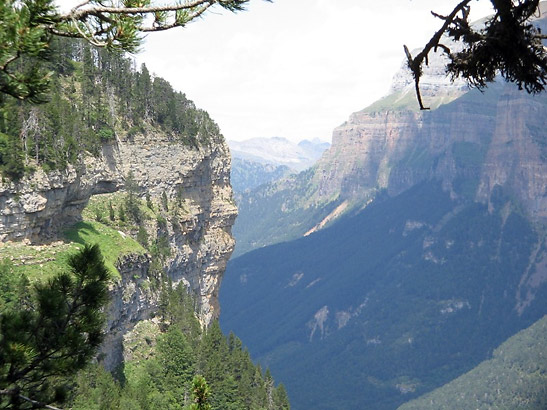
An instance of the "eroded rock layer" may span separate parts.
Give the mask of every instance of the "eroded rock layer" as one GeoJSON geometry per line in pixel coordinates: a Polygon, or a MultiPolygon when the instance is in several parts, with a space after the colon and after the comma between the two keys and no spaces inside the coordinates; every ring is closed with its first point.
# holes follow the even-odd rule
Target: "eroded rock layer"
{"type": "MultiPolygon", "coordinates": [[[[207,142],[190,146],[163,133],[146,132],[132,137],[118,138],[115,143],[104,145],[100,156],[88,156],[77,166],[69,166],[66,170],[49,172],[39,170],[18,182],[4,182],[0,187],[0,238],[1,242],[24,241],[31,243],[47,242],[60,236],[67,226],[80,220],[82,211],[92,195],[116,192],[124,188],[126,180],[130,174],[138,196],[142,199],[149,195],[155,203],[160,203],[163,197],[180,204],[180,211],[167,213],[164,228],[169,244],[169,255],[163,264],[173,285],[183,282],[197,299],[200,322],[206,326],[219,315],[218,294],[221,278],[234,246],[231,230],[237,211],[233,201],[229,178],[230,162],[228,147],[221,136],[211,135],[207,142]]],[[[150,255],[127,255],[119,260],[117,266],[122,278],[112,288],[112,303],[109,309],[108,337],[105,350],[112,357],[107,361],[115,365],[121,356],[121,338],[140,320],[150,318],[158,307],[159,295],[140,286],[139,282],[147,279],[150,255]]],[[[152,237],[156,236],[157,224],[153,221],[145,225],[152,237]]]]}

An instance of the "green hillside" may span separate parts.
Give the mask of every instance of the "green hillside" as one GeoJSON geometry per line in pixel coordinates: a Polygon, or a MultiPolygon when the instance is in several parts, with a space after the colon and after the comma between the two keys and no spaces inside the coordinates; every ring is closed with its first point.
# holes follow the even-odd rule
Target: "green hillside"
{"type": "Polygon", "coordinates": [[[280,181],[262,185],[253,190],[241,194],[238,199],[238,207],[239,215],[233,228],[233,234],[236,238],[236,247],[233,257],[241,255],[253,249],[284,241],[295,239],[303,235],[334,210],[339,203],[335,201],[327,204],[306,204],[306,200],[316,187],[311,185],[311,179],[315,168],[311,168],[298,174],[291,175],[280,181]]]}
{"type": "Polygon", "coordinates": [[[401,406],[398,410],[449,410],[472,409],[482,410],[493,409],[501,409],[541,410],[547,408],[547,316],[545,316],[528,328],[511,337],[494,351],[491,359],[485,361],[472,370],[444,386],[426,395],[401,406]]]}
{"type": "MultiPolygon", "coordinates": [[[[92,197],[82,213],[82,221],[71,226],[63,226],[58,237],[42,237],[39,243],[5,241],[0,244],[0,342],[10,344],[10,355],[0,348],[0,408],[44,408],[46,404],[25,402],[13,398],[8,391],[31,395],[26,389],[35,382],[41,395],[33,397],[66,408],[83,409],[190,409],[195,378],[202,375],[210,389],[209,402],[211,409],[263,409],[288,410],[289,402],[283,386],[277,386],[269,372],[254,364],[242,343],[235,335],[224,336],[216,322],[204,330],[195,311],[199,306],[182,283],[176,288],[163,266],[170,249],[166,232],[166,216],[185,213],[182,203],[171,204],[165,195],[154,203],[145,191],[142,200],[135,193],[134,182],[130,172],[126,177],[126,191],[92,197]],[[119,284],[123,282],[122,299],[137,289],[141,292],[131,308],[135,310],[158,306],[149,321],[133,323],[128,318],[121,326],[133,338],[124,341],[129,355],[112,375],[101,367],[104,357],[100,354],[90,363],[85,363],[95,352],[74,359],[78,367],[64,368],[64,350],[55,352],[60,370],[47,367],[37,377],[32,372],[50,352],[39,351],[29,342],[64,328],[68,320],[40,316],[35,322],[18,320],[15,327],[13,317],[34,318],[41,306],[55,306],[38,289],[45,283],[67,284],[69,280],[57,280],[59,274],[70,272],[67,260],[86,244],[97,244],[110,276],[109,290],[115,295],[119,284]],[[118,269],[120,258],[136,254],[140,270],[127,270],[122,282],[118,269]],[[14,376],[14,361],[27,372],[14,376]],[[40,324],[55,323],[43,330],[40,324]],[[86,365],[77,375],[72,374],[86,365]]],[[[198,150],[205,146],[223,142],[223,137],[209,115],[160,77],[151,76],[145,66],[136,71],[130,58],[91,47],[88,42],[56,40],[48,68],[53,71],[51,101],[41,105],[32,105],[0,94],[0,171],[4,184],[15,186],[22,177],[31,175],[40,167],[47,171],[61,171],[78,166],[91,156],[99,156],[104,147],[115,147],[118,139],[132,140],[137,134],[167,136],[169,140],[198,150]]],[[[100,306],[100,311],[108,314],[119,307],[121,317],[128,314],[124,305],[133,302],[130,297],[110,306],[100,306]]],[[[40,187],[33,182],[32,190],[56,190],[56,186],[40,187]]],[[[9,214],[2,223],[17,223],[9,214]]],[[[80,320],[84,325],[95,318],[87,316],[80,320]]],[[[83,293],[82,300],[91,299],[96,293],[88,294],[83,293]]],[[[68,330],[68,343],[77,343],[68,330]]]]}
{"type": "Polygon", "coordinates": [[[200,109],[182,93],[174,90],[168,82],[160,77],[153,77],[144,65],[136,71],[131,60],[122,54],[94,48],[87,42],[65,39],[54,39],[48,69],[54,72],[49,100],[46,104],[34,105],[0,94],[0,171],[4,177],[16,180],[40,166],[47,170],[66,168],[68,164],[77,164],[83,152],[97,155],[104,144],[112,143],[118,137],[130,137],[153,130],[160,131],[185,144],[196,147],[202,144],[209,144],[211,136],[220,136],[218,127],[205,111],[200,109]]]}

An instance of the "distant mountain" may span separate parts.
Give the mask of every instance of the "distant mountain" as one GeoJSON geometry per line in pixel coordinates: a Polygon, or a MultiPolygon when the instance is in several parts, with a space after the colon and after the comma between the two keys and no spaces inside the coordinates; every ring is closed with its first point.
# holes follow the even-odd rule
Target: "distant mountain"
{"type": "Polygon", "coordinates": [[[272,138],[255,138],[243,141],[228,141],[229,146],[232,153],[232,157],[264,164],[282,165],[286,166],[295,171],[301,171],[310,167],[320,158],[322,154],[330,145],[328,142],[323,142],[317,139],[312,141],[304,140],[297,144],[280,137],[274,137],[272,138]]]}
{"type": "Polygon", "coordinates": [[[474,89],[449,103],[429,112],[421,112],[405,107],[389,110],[373,106],[352,115],[348,121],[333,131],[333,144],[312,169],[286,179],[263,186],[244,195],[238,204],[239,210],[238,225],[233,229],[238,240],[237,255],[262,246],[297,238],[328,225],[346,211],[361,208],[372,201],[378,193],[384,191],[393,196],[424,180],[439,179],[449,194],[462,200],[474,200],[488,204],[499,189],[512,196],[526,214],[535,220],[547,221],[547,197],[544,193],[547,185],[547,144],[545,136],[545,117],[547,113],[547,95],[531,96],[508,84],[492,84],[484,94],[474,89]]]}
{"type": "Polygon", "coordinates": [[[473,409],[481,410],[500,409],[542,410],[547,408],[547,358],[545,354],[547,350],[547,316],[545,316],[530,327],[518,333],[505,342],[494,351],[492,358],[483,362],[477,367],[444,386],[426,395],[401,406],[399,410],[436,410],[441,409],[450,410],[473,409]]]}
{"type": "Polygon", "coordinates": [[[284,165],[277,165],[269,163],[264,163],[233,157],[231,169],[231,183],[237,202],[243,193],[247,192],[261,185],[276,181],[294,172],[288,167],[284,165]]]}
{"type": "MultiPolygon", "coordinates": [[[[262,186],[287,178],[292,179],[295,173],[310,168],[330,145],[328,142],[322,142],[316,139],[312,141],[304,140],[296,144],[282,138],[255,138],[244,141],[229,141],[232,155],[231,182],[237,204],[246,207],[248,201],[247,196],[252,196],[253,190],[260,190],[262,186]]],[[[236,221],[233,231],[238,243],[237,232],[245,232],[249,219],[245,217],[236,221]],[[238,226],[240,220],[243,227],[238,226]]],[[[237,244],[233,255],[241,254],[247,250],[246,243],[243,239],[240,248],[237,244]]],[[[261,224],[260,220],[254,220],[250,224],[261,224]]],[[[266,222],[272,222],[269,218],[266,222]]]]}
{"type": "MultiPolygon", "coordinates": [[[[365,206],[383,189],[394,195],[422,181],[433,178],[440,179],[452,196],[488,202],[497,185],[514,195],[531,217],[547,220],[547,197],[544,193],[547,182],[547,144],[545,134],[545,117],[546,103],[545,93],[533,97],[504,82],[490,85],[484,94],[476,90],[470,90],[462,81],[450,82],[444,71],[446,60],[441,56],[432,54],[420,83],[423,99],[432,111],[420,111],[416,99],[412,75],[404,63],[395,75],[388,95],[362,110],[351,115],[348,120],[333,131],[332,145],[317,162],[313,170],[260,188],[243,196],[238,204],[239,216],[234,232],[238,239],[237,255],[259,247],[300,237],[313,230],[321,229],[349,210],[365,206]]],[[[547,19],[544,14],[535,24],[547,32],[547,19]]],[[[541,9],[547,9],[544,1],[541,9]]]]}
{"type": "MultiPolygon", "coordinates": [[[[418,111],[410,75],[403,70],[396,75],[391,94],[352,116],[333,132],[333,144],[312,168],[244,194],[239,204],[237,259],[230,260],[220,293],[222,307],[221,326],[240,335],[254,357],[273,370],[288,388],[293,409],[337,410],[394,409],[462,375],[490,357],[493,350],[512,335],[547,315],[547,92],[533,97],[509,84],[494,83],[483,93],[446,81],[441,60],[433,57],[423,82],[424,97],[432,111],[418,111]]],[[[546,30],[547,17],[537,23],[546,30]]]]}

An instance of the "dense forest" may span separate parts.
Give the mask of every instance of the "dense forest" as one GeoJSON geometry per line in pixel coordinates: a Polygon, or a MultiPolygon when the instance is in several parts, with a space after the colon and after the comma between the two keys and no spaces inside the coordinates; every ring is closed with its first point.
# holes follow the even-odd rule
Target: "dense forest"
{"type": "MultiPolygon", "coordinates": [[[[176,139],[190,146],[197,146],[219,135],[218,127],[205,111],[198,109],[183,93],[175,91],[165,79],[151,75],[144,64],[138,71],[133,61],[122,54],[92,47],[88,42],[65,39],[54,39],[49,56],[48,67],[50,71],[51,90],[46,104],[30,104],[0,93],[0,170],[5,177],[16,180],[37,166],[47,169],[63,169],[69,164],[75,164],[85,151],[96,155],[102,145],[122,136],[129,138],[145,131],[147,126],[158,127],[176,139]]],[[[33,64],[27,60],[17,64],[33,64]]]]}
{"type": "MultiPolygon", "coordinates": [[[[233,331],[244,340],[253,356],[286,384],[293,409],[393,409],[454,379],[490,357],[492,350],[518,331],[542,318],[545,313],[546,289],[541,288],[527,310],[518,315],[512,295],[517,294],[521,278],[536,250],[546,245],[518,210],[510,211],[510,199],[500,189],[492,200],[492,213],[480,203],[459,203],[450,198],[437,181],[429,181],[417,185],[397,196],[379,196],[364,210],[343,216],[331,226],[305,237],[255,250],[229,261],[220,295],[222,309],[221,324],[224,331],[233,331]]],[[[544,376],[531,370],[533,385],[541,385],[544,376]]],[[[535,389],[534,399],[543,392],[535,389]]],[[[476,408],[464,405],[457,408],[476,408]]]]}
{"type": "Polygon", "coordinates": [[[98,365],[93,365],[79,374],[76,382],[72,408],[76,410],[107,409],[182,409],[192,403],[192,389],[196,373],[203,376],[210,390],[209,404],[211,409],[225,410],[232,409],[262,409],[289,410],[288,400],[283,384],[276,387],[269,371],[263,372],[259,366],[255,366],[239,338],[232,334],[227,337],[223,336],[217,321],[203,333],[194,313],[192,299],[184,287],[180,286],[172,290],[165,288],[162,295],[162,305],[158,316],[161,320],[158,329],[152,322],[142,322],[136,329],[137,337],[129,343],[132,357],[114,377],[98,365]]]}
{"type": "MultiPolygon", "coordinates": [[[[210,409],[246,409],[285,410],[290,408],[283,384],[276,387],[269,371],[263,372],[260,366],[255,366],[239,338],[232,334],[227,337],[223,335],[216,321],[204,332],[195,315],[194,302],[183,286],[174,287],[167,281],[162,283],[160,308],[155,320],[138,323],[132,339],[127,342],[131,357],[111,375],[100,366],[101,356],[82,370],[76,376],[44,378],[48,371],[56,371],[70,362],[74,366],[80,366],[61,355],[37,373],[33,373],[20,385],[24,392],[28,387],[36,398],[54,395],[56,401],[67,401],[71,408],[83,410],[96,409],[188,409],[195,401],[194,386],[200,379],[207,388],[207,403],[210,409]]],[[[25,274],[18,270],[6,259],[0,265],[0,345],[8,341],[8,334],[13,328],[13,315],[15,310],[28,319],[33,311],[39,311],[40,284],[29,280],[25,274]]],[[[37,353],[38,346],[33,346],[24,339],[41,340],[39,335],[27,333],[10,339],[20,340],[20,346],[17,350],[26,352],[30,357],[29,362],[37,353]]],[[[2,353],[0,357],[0,388],[4,389],[10,386],[9,365],[14,363],[9,356],[2,353]]],[[[16,408],[10,397],[0,395],[0,408],[16,408]]],[[[51,322],[47,327],[29,327],[50,332],[55,322],[51,322]]],[[[20,408],[26,408],[22,403],[20,408]]]]}
{"type": "Polygon", "coordinates": [[[510,338],[494,350],[491,358],[486,360],[469,372],[436,390],[415,400],[409,402],[400,407],[399,410],[458,410],[464,408],[471,408],[479,410],[498,409],[523,409],[531,410],[547,408],[547,373],[545,372],[547,361],[544,354],[547,348],[547,340],[545,336],[547,329],[547,315],[526,329],[510,338]]]}

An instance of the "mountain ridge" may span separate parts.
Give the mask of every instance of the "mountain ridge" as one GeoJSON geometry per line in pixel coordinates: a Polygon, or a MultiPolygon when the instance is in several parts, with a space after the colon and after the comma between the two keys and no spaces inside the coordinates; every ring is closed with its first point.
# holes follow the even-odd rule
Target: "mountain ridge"
{"type": "Polygon", "coordinates": [[[232,153],[232,157],[269,165],[286,166],[295,171],[302,171],[313,165],[320,157],[324,150],[328,148],[331,144],[315,139],[313,141],[305,140],[295,143],[282,137],[274,137],[270,138],[254,138],[242,141],[229,140],[228,144],[232,153]]]}
{"type": "MultiPolygon", "coordinates": [[[[281,241],[294,239],[335,221],[338,206],[342,206],[346,212],[366,206],[383,189],[393,196],[421,181],[431,178],[442,179],[444,188],[454,197],[465,197],[488,204],[498,185],[519,200],[532,219],[544,225],[547,220],[547,167],[545,160],[547,152],[543,130],[544,124],[542,115],[547,103],[544,93],[532,96],[518,90],[516,86],[501,82],[492,83],[484,92],[468,88],[460,79],[453,83],[444,74],[446,59],[439,53],[431,56],[429,65],[425,67],[422,83],[424,98],[433,108],[428,111],[419,111],[412,76],[405,62],[394,76],[390,94],[367,107],[350,115],[348,120],[333,130],[332,144],[310,171],[257,189],[245,195],[238,201],[241,213],[235,231],[238,238],[236,256],[250,250],[281,241]],[[270,218],[254,231],[249,221],[270,218]],[[278,220],[284,221],[285,233],[279,233],[278,220]],[[315,218],[302,218],[306,212],[313,213],[315,218]],[[520,118],[512,124],[511,118],[520,118]],[[265,214],[261,209],[271,210],[265,214]]],[[[545,31],[547,27],[545,13],[533,23],[545,31]]]]}

